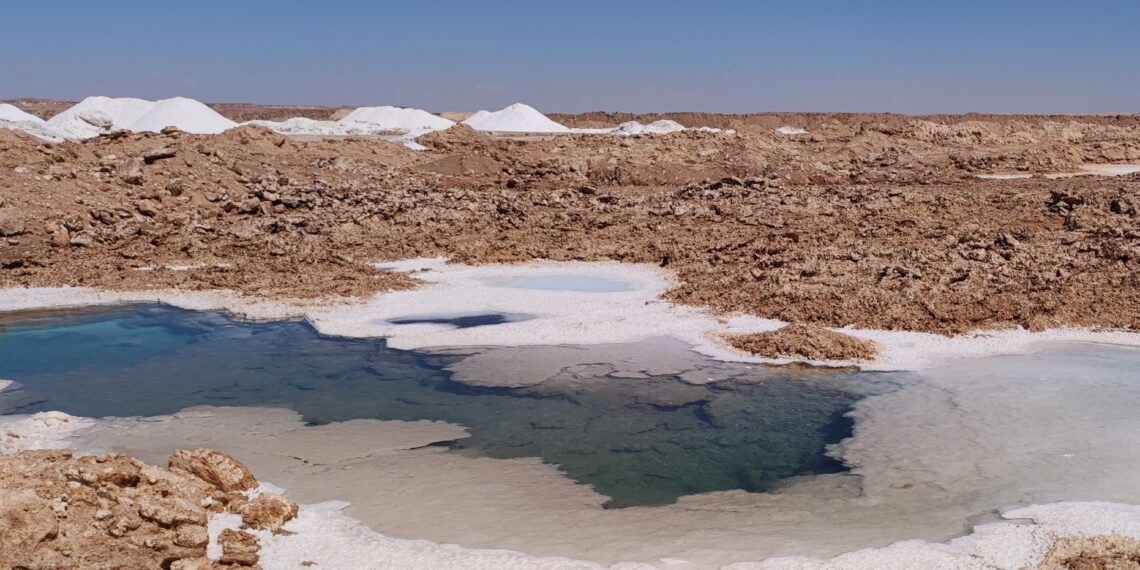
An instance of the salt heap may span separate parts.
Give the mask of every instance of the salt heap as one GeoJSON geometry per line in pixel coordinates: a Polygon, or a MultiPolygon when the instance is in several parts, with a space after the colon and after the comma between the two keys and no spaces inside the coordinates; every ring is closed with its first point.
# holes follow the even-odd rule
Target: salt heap
{"type": "Polygon", "coordinates": [[[85,139],[116,131],[125,130],[139,132],[158,132],[167,127],[174,127],[186,132],[200,134],[216,134],[237,125],[196,100],[180,97],[161,100],[156,102],[132,98],[113,98],[97,96],[87,98],[48,120],[45,125],[52,133],[63,139],[85,139]]]}
{"type": "Polygon", "coordinates": [[[522,103],[515,103],[499,111],[494,112],[480,111],[462,122],[478,131],[518,132],[533,133],[567,133],[572,131],[567,127],[551,120],[535,109],[522,103]]]}
{"type": "Polygon", "coordinates": [[[176,97],[155,102],[151,108],[129,125],[126,129],[137,132],[159,132],[168,127],[174,127],[189,133],[200,134],[217,134],[236,126],[236,123],[222,116],[199,101],[181,97],[176,97]]]}
{"type": "Polygon", "coordinates": [[[84,139],[119,130],[128,130],[131,124],[154,106],[154,102],[132,98],[112,98],[100,96],[86,97],[83,101],[56,115],[46,122],[47,127],[64,139],[84,139]]]}
{"type": "Polygon", "coordinates": [[[0,104],[0,121],[17,122],[26,122],[40,124],[45,122],[38,117],[22,110],[10,104],[0,104]]]}
{"type": "Polygon", "coordinates": [[[390,106],[381,106],[377,107],[360,107],[337,122],[341,125],[357,127],[371,131],[382,130],[421,131],[427,132],[446,129],[454,125],[454,122],[423,110],[411,108],[402,108],[390,106]]]}
{"type": "Polygon", "coordinates": [[[43,140],[60,143],[63,139],[47,127],[44,120],[34,115],[28,113],[10,104],[0,104],[0,127],[30,134],[43,140]]]}
{"type": "Polygon", "coordinates": [[[654,134],[667,134],[686,130],[686,128],[678,122],[670,120],[659,120],[646,125],[636,121],[631,121],[620,124],[617,128],[612,131],[612,134],[624,136],[628,136],[654,134]]]}

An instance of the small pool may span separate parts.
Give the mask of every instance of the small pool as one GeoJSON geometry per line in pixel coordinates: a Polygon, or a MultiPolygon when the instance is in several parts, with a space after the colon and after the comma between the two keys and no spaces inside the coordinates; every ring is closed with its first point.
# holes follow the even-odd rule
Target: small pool
{"type": "MultiPolygon", "coordinates": [[[[0,392],[0,414],[56,410],[87,417],[164,415],[195,405],[289,407],[313,424],[364,418],[394,420],[441,420],[469,427],[472,436],[446,444],[452,452],[501,458],[539,457],[610,498],[609,507],[670,504],[682,495],[733,489],[762,492],[790,476],[841,471],[845,468],[825,454],[826,446],[849,436],[853,427],[846,414],[867,391],[861,380],[875,375],[838,371],[804,371],[733,364],[726,381],[694,386],[673,375],[630,377],[589,367],[524,388],[481,388],[454,381],[446,367],[471,354],[398,351],[377,340],[323,337],[302,322],[243,323],[217,313],[184,311],[155,304],[71,311],[0,313],[0,377],[17,383],[0,392]]],[[[464,321],[453,325],[491,325],[464,321]]]]}
{"type": "Polygon", "coordinates": [[[522,289],[567,291],[597,293],[625,292],[634,290],[633,285],[627,282],[601,277],[573,275],[549,275],[543,276],[516,277],[499,279],[488,281],[492,286],[522,289]]]}

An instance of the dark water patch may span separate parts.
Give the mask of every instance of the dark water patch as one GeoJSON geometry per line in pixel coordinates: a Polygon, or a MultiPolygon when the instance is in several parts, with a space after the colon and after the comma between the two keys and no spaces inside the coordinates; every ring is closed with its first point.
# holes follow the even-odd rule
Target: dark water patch
{"type": "Polygon", "coordinates": [[[497,325],[512,322],[519,322],[532,319],[531,315],[498,313],[446,317],[436,316],[411,317],[391,319],[387,322],[398,325],[421,324],[433,324],[448,325],[458,329],[497,325]]]}
{"type": "Polygon", "coordinates": [[[194,405],[283,406],[297,410],[310,425],[363,418],[394,420],[441,420],[470,427],[471,437],[435,444],[460,453],[502,458],[539,457],[610,498],[608,507],[669,504],[682,495],[721,490],[764,491],[788,476],[835,471],[843,467],[825,455],[825,446],[851,434],[851,424],[844,414],[869,388],[875,375],[739,366],[739,374],[716,384],[696,386],[670,375],[645,378],[559,376],[529,388],[485,388],[454,382],[444,367],[466,356],[462,354],[437,354],[392,350],[379,340],[322,337],[301,322],[241,323],[217,313],[189,312],[162,306],[132,306],[90,311],[4,315],[0,332],[0,377],[20,382],[20,389],[0,392],[0,412],[21,414],[52,409],[89,417],[163,415],[194,405]]]}

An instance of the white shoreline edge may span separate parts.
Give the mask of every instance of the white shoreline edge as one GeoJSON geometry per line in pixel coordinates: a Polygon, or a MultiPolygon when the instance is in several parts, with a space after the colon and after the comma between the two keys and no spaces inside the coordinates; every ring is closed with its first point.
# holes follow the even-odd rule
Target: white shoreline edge
{"type": "MultiPolygon", "coordinates": [[[[942,543],[907,539],[883,547],[854,550],[828,559],[782,556],[717,566],[679,558],[661,558],[649,563],[629,561],[608,565],[564,557],[536,556],[509,549],[467,548],[459,545],[387,536],[342,513],[348,503],[334,500],[302,505],[298,517],[283,527],[291,534],[274,535],[268,531],[248,530],[261,541],[261,566],[269,570],[298,568],[305,562],[314,562],[321,568],[357,568],[361,569],[402,568],[494,570],[532,569],[617,570],[718,567],[727,570],[866,570],[922,568],[952,570],[1018,570],[1039,566],[1059,539],[1117,535],[1140,539],[1140,506],[1100,501],[1068,501],[1004,509],[1000,514],[1003,520],[974,526],[969,533],[942,543]]],[[[78,448],[75,440],[100,424],[128,419],[155,420],[166,418],[80,418],[56,411],[20,416],[0,416],[0,454],[37,449],[70,449],[77,454],[102,453],[106,450],[78,448]]],[[[236,528],[241,522],[235,515],[223,514],[210,516],[208,556],[215,559],[220,553],[215,541],[223,528],[236,528]]],[[[288,491],[262,480],[262,488],[280,493],[288,491]]]]}
{"type": "MultiPolygon", "coordinates": [[[[653,266],[612,262],[537,262],[513,265],[454,265],[441,258],[417,259],[376,265],[381,269],[409,272],[428,283],[414,290],[382,293],[370,298],[336,302],[320,301],[293,304],[248,298],[229,290],[193,291],[163,290],[114,292],[78,287],[0,289],[0,312],[124,303],[162,303],[185,309],[223,311],[240,318],[258,321],[304,319],[320,333],[328,336],[385,338],[390,347],[405,350],[441,347],[548,345],[583,345],[634,342],[657,336],[671,336],[691,345],[696,352],[719,360],[756,363],[785,364],[803,359],[775,359],[752,356],[727,346],[719,337],[729,333],[749,333],[777,330],[787,323],[745,315],[722,317],[697,308],[675,305],[660,297],[677,282],[670,272],[653,266]],[[599,293],[578,291],[525,289],[500,286],[506,279],[569,276],[621,281],[632,286],[629,291],[599,293]],[[386,320],[404,317],[469,315],[488,313],[530,314],[535,318],[496,325],[461,329],[435,324],[394,325],[386,320]]],[[[881,352],[874,361],[805,361],[819,366],[855,366],[868,371],[922,370],[937,367],[955,359],[1029,353],[1053,342],[1086,342],[1140,348],[1140,332],[1062,328],[1036,332],[1019,329],[977,331],[952,337],[928,333],[847,328],[831,329],[879,344],[881,352]]]]}

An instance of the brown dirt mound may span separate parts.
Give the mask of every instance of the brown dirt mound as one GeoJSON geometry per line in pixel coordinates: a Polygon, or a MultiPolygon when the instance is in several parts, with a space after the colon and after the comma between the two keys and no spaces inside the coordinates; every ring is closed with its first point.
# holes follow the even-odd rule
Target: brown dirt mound
{"type": "Polygon", "coordinates": [[[1087,538],[1064,538],[1058,541],[1044,562],[1039,566],[1040,570],[1140,570],[1140,541],[1133,538],[1122,536],[1100,536],[1087,538]]]}
{"type": "Polygon", "coordinates": [[[276,531],[298,513],[296,504],[278,495],[264,494],[252,502],[239,491],[257,485],[247,469],[228,455],[205,450],[175,452],[169,470],[147,465],[133,458],[117,455],[73,457],[69,451],[28,451],[0,457],[0,567],[34,569],[85,568],[181,568],[214,569],[256,566],[259,557],[256,537],[243,531],[232,531],[220,541],[224,553],[219,563],[206,559],[208,512],[233,512],[241,515],[245,526],[276,531]]]}
{"type": "Polygon", "coordinates": [[[365,295],[414,284],[410,277],[375,271],[368,263],[420,256],[445,256],[471,263],[553,260],[606,260],[660,264],[675,272],[681,284],[666,296],[679,303],[818,325],[957,333],[986,328],[1078,326],[1140,329],[1140,176],[986,181],[974,174],[995,171],[1039,172],[1140,154],[1139,121],[1094,118],[924,119],[885,116],[803,115],[811,135],[788,137],[763,128],[733,136],[696,133],[646,137],[560,136],[523,141],[494,139],[462,126],[421,138],[432,150],[418,153],[385,141],[359,139],[302,141],[250,126],[212,137],[179,133],[109,136],[79,143],[43,144],[26,136],[0,131],[0,246],[0,287],[82,285],[115,289],[228,288],[257,297],[300,298],[365,295]],[[168,265],[197,267],[189,271],[168,271],[168,265]]]}
{"type": "Polygon", "coordinates": [[[445,130],[431,132],[418,138],[417,142],[431,149],[439,151],[448,151],[459,147],[475,150],[482,146],[490,145],[497,146],[491,138],[462,123],[457,124],[445,130]]]}
{"type": "Polygon", "coordinates": [[[755,355],[771,358],[802,358],[812,360],[838,360],[869,361],[874,359],[878,352],[877,345],[872,342],[835,332],[816,326],[800,323],[792,323],[776,331],[741,335],[729,335],[725,337],[731,346],[755,355]]]}

